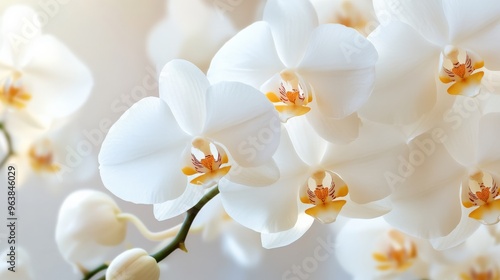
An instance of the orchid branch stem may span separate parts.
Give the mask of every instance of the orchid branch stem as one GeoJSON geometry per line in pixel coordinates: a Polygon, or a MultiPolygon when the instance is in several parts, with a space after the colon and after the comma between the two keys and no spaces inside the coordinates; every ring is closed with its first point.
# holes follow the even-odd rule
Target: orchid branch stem
{"type": "Polygon", "coordinates": [[[0,167],[3,167],[6,163],[7,161],[14,153],[12,145],[12,140],[10,135],[6,129],[4,125],[4,123],[0,123],[0,129],[4,135],[7,143],[7,149],[8,149],[7,153],[3,159],[0,163],[0,167]]]}
{"type": "Polygon", "coordinates": [[[192,224],[195,218],[201,209],[214,197],[220,193],[217,185],[216,187],[203,196],[197,204],[187,211],[187,214],[181,227],[181,228],[175,238],[166,247],[155,254],[151,256],[158,262],[164,259],[174,251],[177,249],[180,249],[187,252],[185,245],[185,240],[192,224]]]}
{"type": "MultiPolygon", "coordinates": [[[[171,234],[173,231],[173,229],[178,230],[177,234],[174,238],[168,245],[158,252],[150,256],[152,256],[158,263],[164,259],[173,252],[178,249],[188,252],[185,246],[185,241],[189,232],[190,232],[191,226],[195,218],[201,209],[214,197],[219,194],[218,186],[216,186],[202,197],[198,203],[187,211],[187,214],[180,228],[175,227],[164,232],[160,233],[152,233],[153,235],[158,234],[171,234]]],[[[91,271],[87,272],[83,280],[88,280],[90,279],[101,271],[108,268],[108,264],[104,264],[91,271]]],[[[143,234],[143,230],[148,231],[142,223],[138,219],[138,221],[143,227],[143,229],[139,228],[138,224],[134,223],[143,234]]],[[[134,215],[127,216],[127,214],[122,214],[120,218],[134,219],[130,217],[134,215]]],[[[105,279],[104,276],[98,279],[105,279]]]]}

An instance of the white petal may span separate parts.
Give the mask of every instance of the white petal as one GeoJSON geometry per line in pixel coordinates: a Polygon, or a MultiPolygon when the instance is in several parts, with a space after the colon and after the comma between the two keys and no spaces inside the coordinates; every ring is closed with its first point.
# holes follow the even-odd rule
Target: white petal
{"type": "Polygon", "coordinates": [[[409,154],[407,158],[402,157],[398,158],[399,164],[396,169],[394,166],[389,172],[394,176],[388,176],[388,180],[391,180],[391,185],[394,189],[393,198],[398,197],[408,197],[417,195],[422,192],[425,192],[451,180],[457,180],[461,183],[461,178],[468,175],[465,168],[454,160],[449,154],[443,144],[435,141],[430,131],[411,140],[409,144],[409,154]]]}
{"type": "Polygon", "coordinates": [[[346,197],[347,203],[344,205],[340,214],[345,217],[353,218],[370,219],[374,218],[379,217],[387,213],[391,210],[390,201],[387,199],[372,202],[364,204],[359,204],[351,200],[350,197],[346,197]]]}
{"type": "Polygon", "coordinates": [[[264,10],[263,20],[269,23],[279,56],[287,68],[293,68],[300,62],[302,58],[312,31],[318,24],[317,15],[312,5],[309,1],[295,0],[269,0],[264,10]]]}
{"type": "Polygon", "coordinates": [[[219,183],[222,202],[227,213],[239,223],[246,227],[259,232],[277,232],[290,229],[295,225],[298,214],[298,184],[306,180],[301,176],[283,176],[275,183],[266,187],[258,188],[248,187],[231,183],[223,178],[219,183]]]}
{"type": "Polygon", "coordinates": [[[198,66],[201,70],[206,71],[214,54],[230,36],[234,35],[236,32],[231,22],[205,1],[193,0],[177,0],[173,1],[169,1],[167,7],[168,16],[155,26],[150,34],[148,42],[148,52],[153,61],[162,67],[169,61],[176,58],[181,58],[192,62],[198,66]],[[203,44],[203,48],[198,47],[203,44]],[[189,17],[185,16],[189,13],[189,17]]]}
{"type": "Polygon", "coordinates": [[[285,125],[288,134],[295,150],[300,159],[310,166],[315,166],[320,163],[328,146],[328,142],[319,136],[318,134],[304,117],[296,117],[287,121],[285,125]]]}
{"type": "Polygon", "coordinates": [[[360,135],[358,139],[346,145],[330,145],[324,160],[324,165],[330,167],[335,172],[341,176],[348,186],[350,198],[356,202],[362,204],[382,199],[390,194],[393,187],[387,179],[388,172],[395,172],[401,163],[401,158],[406,159],[409,153],[409,149],[406,143],[406,139],[402,133],[392,126],[378,124],[366,122],[360,130],[360,135]]]}
{"type": "Polygon", "coordinates": [[[386,123],[405,124],[415,121],[425,113],[431,110],[436,101],[435,72],[438,66],[439,50],[436,46],[428,42],[409,26],[399,22],[392,22],[386,25],[380,25],[368,38],[373,42],[380,56],[376,66],[376,73],[375,88],[366,105],[360,109],[360,115],[372,120],[386,123]]]}
{"type": "Polygon", "coordinates": [[[233,164],[229,172],[225,177],[230,181],[239,184],[247,186],[266,186],[274,183],[278,180],[280,176],[280,172],[278,167],[273,159],[264,164],[256,167],[242,167],[236,164],[233,164]]]}
{"type": "Polygon", "coordinates": [[[206,92],[210,85],[203,72],[190,62],[183,60],[172,60],[164,66],[160,74],[159,86],[160,98],[166,101],[180,126],[186,132],[191,135],[196,135],[200,133],[205,122],[206,108],[206,92]]]}
{"type": "Polygon", "coordinates": [[[1,31],[2,33],[2,46],[0,55],[3,61],[17,68],[21,68],[28,62],[32,54],[29,52],[37,50],[30,44],[41,36],[41,28],[34,24],[34,20],[37,16],[36,12],[31,7],[23,5],[13,5],[5,11],[2,17],[1,31]]]}
{"type": "Polygon", "coordinates": [[[93,79],[89,69],[65,46],[56,38],[49,35],[45,35],[33,42],[33,56],[29,63],[24,67],[22,76],[28,93],[32,94],[32,98],[28,103],[26,109],[35,113],[53,117],[59,117],[66,116],[74,112],[85,103],[90,94],[93,83],[93,79]]]}
{"type": "Polygon", "coordinates": [[[444,145],[452,157],[463,166],[468,167],[476,163],[477,157],[477,148],[482,149],[478,142],[483,136],[478,133],[478,125],[481,113],[478,109],[477,99],[461,96],[457,96],[456,101],[444,116],[444,123],[441,127],[442,131],[444,131],[444,145]],[[476,108],[475,112],[465,108],[476,108]]]}
{"type": "Polygon", "coordinates": [[[366,103],[374,87],[375,73],[375,69],[371,67],[353,70],[312,71],[304,72],[303,77],[314,87],[315,101],[319,109],[320,113],[327,117],[338,119],[344,118],[357,111],[360,107],[366,103]]]}
{"type": "Polygon", "coordinates": [[[103,143],[99,156],[101,178],[105,186],[114,194],[122,199],[136,203],[159,203],[176,198],[182,194],[187,184],[187,178],[181,171],[181,165],[179,160],[186,145],[190,143],[187,137],[177,124],[166,103],[158,98],[148,97],[135,104],[113,125],[103,143]],[[145,172],[155,176],[144,176],[145,172]]]}
{"type": "MultiPolygon", "coordinates": [[[[500,18],[500,6],[493,1],[489,1],[473,2],[465,0],[458,1],[452,0],[444,0],[442,5],[449,27],[449,37],[451,42],[458,42],[466,38],[473,38],[490,27],[497,25],[500,18]]],[[[488,40],[492,43],[496,40],[488,40]]],[[[487,46],[491,44],[483,44],[487,46]]]]}
{"type": "Polygon", "coordinates": [[[234,222],[231,222],[225,229],[222,241],[224,250],[228,254],[239,264],[243,267],[253,267],[258,264],[265,250],[259,245],[259,234],[244,227],[234,222]]]}
{"type": "Polygon", "coordinates": [[[317,110],[312,109],[306,116],[310,124],[321,137],[331,143],[340,144],[345,144],[350,142],[354,140],[358,137],[359,133],[359,128],[361,125],[361,121],[357,114],[355,113],[340,119],[329,118],[323,115],[317,110]]]}
{"type": "Polygon", "coordinates": [[[491,39],[496,37],[500,32],[500,24],[498,20],[494,23],[490,23],[490,25],[486,27],[482,30],[465,39],[463,42],[460,42],[460,46],[471,50],[475,52],[484,60],[485,66],[487,69],[499,71],[500,69],[500,59],[498,55],[498,50],[500,47],[500,43],[496,40],[491,39]]]}
{"type": "Polygon", "coordinates": [[[433,239],[429,241],[436,250],[445,250],[456,246],[460,244],[470,237],[479,227],[481,224],[476,220],[472,219],[468,217],[469,214],[473,209],[462,208],[462,216],[460,221],[456,228],[447,236],[433,239]]]}
{"type": "Polygon", "coordinates": [[[377,61],[378,55],[376,50],[372,43],[354,29],[338,24],[323,24],[314,29],[311,35],[310,41],[303,59],[298,68],[310,71],[355,70],[366,68],[373,68],[377,61]]]}
{"type": "Polygon", "coordinates": [[[498,143],[499,136],[500,118],[500,113],[490,113],[480,118],[478,137],[479,137],[478,144],[478,156],[477,161],[483,164],[500,161],[500,146],[498,143]]]}
{"type": "Polygon", "coordinates": [[[445,43],[448,38],[448,25],[443,8],[443,4],[441,0],[426,0],[422,1],[400,0],[374,0],[374,5],[377,15],[382,23],[386,16],[389,14],[406,23],[419,32],[423,36],[429,40],[439,44],[445,43]]]}
{"type": "Polygon", "coordinates": [[[228,41],[221,48],[215,55],[210,65],[207,75],[212,84],[223,81],[239,81],[250,85],[259,89],[261,85],[275,74],[285,68],[279,58],[274,43],[269,25],[265,22],[256,22],[241,31],[228,41]]]}
{"type": "Polygon", "coordinates": [[[261,233],[261,238],[262,246],[267,249],[271,249],[286,246],[294,242],[304,235],[314,222],[314,218],[304,213],[300,213],[298,217],[297,221],[294,227],[288,230],[280,232],[272,233],[261,233]]]}
{"type": "Polygon", "coordinates": [[[154,205],[154,214],[156,219],[160,221],[166,220],[182,214],[188,210],[192,207],[203,197],[204,193],[204,189],[200,186],[196,185],[188,184],[183,194],[178,198],[154,205]]]}
{"type": "Polygon", "coordinates": [[[461,205],[459,195],[460,178],[442,182],[436,183],[433,188],[409,197],[392,199],[393,210],[384,216],[388,223],[408,234],[422,238],[436,238],[445,236],[451,233],[458,224],[461,216],[461,205]]]}
{"type": "Polygon", "coordinates": [[[240,165],[245,167],[256,166],[269,161],[276,150],[279,144],[281,124],[277,113],[272,105],[260,91],[245,84],[234,82],[221,82],[210,87],[207,94],[207,117],[204,129],[204,134],[209,137],[225,145],[233,159],[240,165]]]}

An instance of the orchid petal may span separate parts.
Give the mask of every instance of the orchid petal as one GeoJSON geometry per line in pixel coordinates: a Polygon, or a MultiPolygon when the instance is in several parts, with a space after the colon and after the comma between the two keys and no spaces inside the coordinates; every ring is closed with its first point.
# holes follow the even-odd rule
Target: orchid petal
{"type": "Polygon", "coordinates": [[[275,74],[282,70],[284,66],[280,60],[276,51],[269,25],[264,22],[256,22],[241,31],[223,45],[213,58],[208,71],[207,76],[212,83],[217,83],[223,81],[239,81],[250,85],[258,89],[262,84],[275,74]]]}
{"type": "Polygon", "coordinates": [[[427,39],[438,44],[443,44],[448,37],[448,24],[445,11],[443,11],[443,0],[427,0],[423,1],[399,0],[374,0],[375,13],[380,17],[388,14],[404,22],[409,25],[427,39]]]}
{"type": "Polygon", "coordinates": [[[444,132],[445,141],[443,143],[450,155],[463,166],[468,167],[476,163],[477,157],[477,148],[481,149],[478,142],[478,125],[481,115],[481,113],[478,108],[477,100],[467,97],[457,96],[455,104],[444,114],[444,125],[441,127],[444,132]],[[469,110],[465,111],[464,108],[475,108],[475,111],[469,110]]]}
{"type": "Polygon", "coordinates": [[[291,142],[285,130],[280,140],[280,145],[274,157],[280,169],[281,176],[279,180],[271,185],[260,188],[248,187],[232,183],[224,177],[219,183],[222,202],[227,213],[239,223],[253,230],[266,233],[283,231],[292,228],[295,224],[299,215],[298,196],[299,184],[306,181],[306,176],[307,167],[295,153],[291,142]]]}
{"type": "Polygon", "coordinates": [[[33,56],[29,63],[24,67],[22,77],[26,86],[26,91],[32,95],[32,99],[28,103],[27,110],[31,111],[35,114],[57,117],[61,117],[66,116],[74,112],[85,103],[90,95],[91,89],[93,85],[93,79],[89,69],[56,38],[49,35],[44,35],[34,42],[33,56]]]}
{"type": "Polygon", "coordinates": [[[481,32],[477,32],[461,42],[460,41],[460,46],[470,50],[472,50],[478,54],[484,62],[484,66],[488,69],[497,71],[500,70],[500,59],[498,55],[498,50],[500,47],[500,43],[496,40],[491,40],[500,33],[500,25],[498,19],[497,21],[486,27],[481,32]]]}
{"type": "MultiPolygon", "coordinates": [[[[444,14],[448,22],[449,30],[449,39],[453,42],[458,42],[469,39],[472,39],[492,26],[497,25],[500,18],[500,6],[493,1],[483,1],[479,2],[447,0],[443,0],[442,3],[444,14]]],[[[494,43],[494,40],[487,40],[491,43],[494,43]]],[[[490,44],[481,44],[484,45],[492,45],[490,44]]]]}
{"type": "Polygon", "coordinates": [[[2,46],[0,54],[1,60],[15,68],[22,68],[30,59],[32,55],[30,52],[37,50],[32,46],[32,42],[36,41],[42,34],[40,26],[36,26],[32,21],[37,15],[35,11],[31,7],[23,5],[14,5],[5,11],[2,17],[1,31],[2,35],[2,46]]]}
{"type": "Polygon", "coordinates": [[[299,67],[306,70],[312,69],[322,71],[327,71],[358,70],[366,68],[374,68],[378,57],[375,47],[363,36],[353,29],[339,24],[322,24],[313,30],[311,37],[303,59],[299,67]]]}
{"type": "Polygon", "coordinates": [[[214,85],[209,88],[207,95],[207,117],[204,131],[205,135],[225,145],[232,158],[240,165],[244,167],[256,166],[266,162],[270,159],[278,147],[280,136],[280,122],[277,114],[271,103],[257,90],[245,84],[234,82],[223,82],[214,85]]]}
{"type": "Polygon", "coordinates": [[[183,60],[172,60],[164,66],[160,74],[159,87],[160,97],[168,104],[180,127],[190,135],[198,135],[201,131],[205,121],[206,109],[205,105],[206,97],[206,92],[210,85],[203,72],[190,62],[183,60]]]}
{"type": "Polygon", "coordinates": [[[298,155],[307,165],[311,166],[315,166],[320,163],[327,148],[328,142],[321,138],[318,134],[308,122],[306,118],[298,117],[289,120],[285,125],[288,134],[293,144],[294,149],[298,155]]]}
{"type": "Polygon", "coordinates": [[[479,228],[480,224],[475,220],[468,217],[472,209],[462,208],[462,216],[460,222],[456,228],[448,235],[444,237],[435,238],[430,240],[431,246],[437,250],[445,250],[457,246],[463,242],[467,239],[479,228]]]}
{"type": "MultiPolygon", "coordinates": [[[[310,124],[321,137],[331,143],[340,144],[345,144],[350,142],[354,140],[358,137],[359,133],[359,128],[362,124],[360,119],[356,113],[354,113],[341,119],[337,119],[329,118],[323,115],[317,110],[312,110],[306,117],[310,124]]],[[[315,107],[314,105],[311,107],[315,107]]]]}
{"type": "Polygon", "coordinates": [[[177,216],[185,212],[195,205],[204,195],[204,188],[192,184],[188,184],[182,195],[175,199],[167,201],[162,203],[154,204],[154,214],[156,219],[160,221],[166,220],[177,216]]]}
{"type": "Polygon", "coordinates": [[[323,161],[325,166],[328,166],[343,178],[349,188],[350,197],[354,202],[362,204],[379,200],[389,195],[393,189],[387,178],[387,173],[397,169],[401,163],[401,158],[407,158],[410,150],[406,144],[406,139],[403,134],[392,126],[366,122],[360,130],[360,135],[358,139],[346,145],[330,145],[323,161]]]}
{"type": "Polygon", "coordinates": [[[298,213],[298,206],[297,204],[298,192],[290,191],[291,188],[298,190],[298,182],[303,182],[306,178],[299,176],[282,177],[278,182],[265,187],[257,188],[248,187],[232,183],[223,178],[219,183],[219,187],[221,194],[222,203],[228,215],[244,226],[253,230],[260,232],[270,233],[283,231],[291,228],[296,224],[298,213]]]}
{"type": "Polygon", "coordinates": [[[478,148],[477,162],[483,164],[487,164],[500,161],[500,146],[498,143],[498,139],[500,139],[499,130],[498,130],[500,123],[500,113],[490,113],[485,115],[480,119],[479,126],[479,130],[476,136],[478,137],[477,150],[478,148]]]}
{"type": "Polygon", "coordinates": [[[317,15],[312,5],[309,1],[295,0],[269,0],[264,10],[263,18],[270,26],[278,54],[286,67],[292,68],[298,65],[302,58],[313,30],[318,24],[317,15]]]}
{"type": "Polygon", "coordinates": [[[122,199],[136,203],[161,203],[179,197],[183,192],[187,183],[187,178],[181,171],[179,160],[189,139],[177,124],[166,103],[158,98],[148,97],[133,105],[111,128],[103,143],[99,156],[101,178],[105,186],[114,194],[122,199]],[[146,170],[156,176],[144,176],[137,170],[146,170]]]}
{"type": "Polygon", "coordinates": [[[425,113],[430,111],[435,104],[436,98],[435,72],[439,59],[439,48],[425,40],[408,25],[398,22],[392,22],[385,25],[381,25],[368,37],[373,43],[378,51],[379,57],[376,67],[375,89],[364,107],[360,108],[360,115],[375,121],[394,124],[406,124],[416,121],[425,113]]]}
{"type": "Polygon", "coordinates": [[[261,233],[261,238],[262,246],[267,249],[271,249],[286,246],[294,242],[304,235],[309,229],[312,225],[314,221],[314,218],[304,213],[300,213],[298,217],[297,221],[294,227],[288,230],[280,232],[272,233],[261,233]]]}
{"type": "Polygon", "coordinates": [[[242,167],[236,164],[233,164],[229,173],[225,176],[228,180],[241,185],[250,186],[266,186],[274,183],[278,180],[280,176],[280,172],[278,167],[273,159],[259,166],[255,167],[242,167]]]}
{"type": "Polygon", "coordinates": [[[329,118],[340,119],[344,118],[358,110],[361,106],[365,104],[372,92],[375,78],[375,73],[374,68],[366,68],[351,70],[313,71],[303,72],[303,77],[313,86],[316,99],[316,103],[320,113],[329,118]]]}
{"type": "Polygon", "coordinates": [[[433,188],[405,198],[400,197],[392,200],[393,210],[384,216],[387,222],[393,226],[411,235],[423,238],[437,238],[449,235],[459,223],[461,214],[461,205],[459,195],[460,178],[456,179],[453,178],[447,181],[434,184],[433,188]]]}

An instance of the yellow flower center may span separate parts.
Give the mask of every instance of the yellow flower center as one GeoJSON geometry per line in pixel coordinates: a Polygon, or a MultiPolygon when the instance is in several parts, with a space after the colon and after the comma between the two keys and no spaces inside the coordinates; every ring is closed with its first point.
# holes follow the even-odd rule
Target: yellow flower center
{"type": "Polygon", "coordinates": [[[476,71],[484,66],[484,61],[476,54],[471,51],[467,51],[453,46],[446,46],[442,54],[440,65],[440,71],[439,78],[444,83],[453,83],[447,90],[448,94],[455,95],[474,96],[479,93],[481,81],[484,75],[484,71],[476,71]]]}
{"type": "Polygon", "coordinates": [[[499,190],[497,184],[490,174],[481,172],[478,172],[470,176],[469,180],[468,201],[470,202],[463,205],[469,208],[473,206],[479,206],[487,204],[493,201],[499,195],[499,190]]]}
{"type": "Polygon", "coordinates": [[[312,174],[302,189],[300,198],[303,203],[313,205],[313,206],[305,211],[305,213],[324,223],[330,223],[334,221],[344,205],[346,201],[338,198],[348,195],[348,187],[339,176],[331,172],[321,170],[312,174]]]}
{"type": "Polygon", "coordinates": [[[31,166],[35,172],[39,173],[43,172],[54,173],[59,171],[61,167],[56,163],[54,163],[53,148],[51,143],[48,139],[44,139],[36,142],[30,147],[28,154],[29,159],[31,166]]]}
{"type": "Polygon", "coordinates": [[[31,98],[32,96],[28,93],[25,90],[22,83],[21,74],[16,72],[5,79],[0,89],[0,101],[6,105],[18,109],[22,109],[26,107],[27,103],[31,98]]]}
{"type": "Polygon", "coordinates": [[[378,264],[376,268],[381,271],[392,271],[401,272],[405,271],[412,266],[417,256],[417,249],[415,243],[410,239],[406,236],[400,232],[396,230],[390,230],[388,233],[388,244],[386,244],[385,249],[380,252],[376,252],[371,255],[378,264]]]}
{"type": "Polygon", "coordinates": [[[334,23],[338,23],[348,27],[354,28],[355,29],[366,36],[367,35],[367,28],[368,21],[361,11],[349,0],[344,0],[340,6],[340,8],[335,10],[334,14],[329,22],[334,23]]]}
{"type": "Polygon", "coordinates": [[[231,167],[228,163],[228,158],[226,153],[220,145],[213,143],[204,138],[195,138],[192,142],[189,164],[182,169],[182,171],[185,175],[189,176],[197,174],[203,174],[191,180],[191,184],[204,185],[210,182],[217,181],[228,173],[231,167]]]}
{"type": "Polygon", "coordinates": [[[499,189],[497,184],[493,177],[489,173],[480,171],[473,174],[469,177],[468,185],[461,186],[464,188],[462,195],[462,205],[467,208],[476,207],[469,215],[470,218],[473,218],[486,224],[493,224],[497,223],[500,216],[500,200],[498,199],[499,193],[499,189]]]}
{"type": "Polygon", "coordinates": [[[266,86],[271,88],[268,90],[265,89],[267,98],[274,104],[276,109],[280,114],[280,118],[284,123],[291,117],[303,115],[310,111],[310,107],[307,106],[312,100],[312,91],[308,85],[293,71],[289,70],[284,70],[279,73],[279,77],[271,79],[270,84],[266,86]],[[277,91],[275,90],[278,83],[277,91]]]}
{"type": "Polygon", "coordinates": [[[493,262],[487,258],[483,256],[476,259],[472,265],[467,271],[460,274],[460,279],[465,280],[500,280],[500,271],[493,262]]]}

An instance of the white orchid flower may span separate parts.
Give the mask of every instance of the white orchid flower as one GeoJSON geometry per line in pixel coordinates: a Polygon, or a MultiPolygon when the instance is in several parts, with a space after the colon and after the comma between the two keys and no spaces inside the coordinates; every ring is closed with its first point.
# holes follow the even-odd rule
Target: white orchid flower
{"type": "Polygon", "coordinates": [[[37,12],[26,6],[13,6],[4,12],[1,26],[0,67],[0,118],[6,129],[12,136],[14,143],[14,150],[18,151],[28,146],[19,147],[21,142],[26,142],[25,134],[34,131],[42,131],[50,126],[55,119],[67,116],[82,106],[89,96],[93,81],[90,71],[73,53],[52,35],[43,35],[40,29],[30,22],[24,20],[35,16],[37,12]]]}
{"type": "Polygon", "coordinates": [[[269,0],[264,10],[263,21],[257,22],[242,30],[225,44],[214,56],[207,75],[212,82],[231,80],[243,82],[261,90],[275,106],[282,121],[298,116],[306,115],[309,122],[324,138],[330,141],[348,142],[356,138],[360,121],[355,112],[367,101],[372,90],[374,78],[374,66],[377,59],[377,54],[373,46],[360,34],[353,29],[337,24],[318,25],[318,18],[310,1],[294,0],[269,0]]]}
{"type": "Polygon", "coordinates": [[[321,138],[304,118],[294,118],[286,124],[291,139],[282,136],[282,142],[275,156],[275,160],[280,168],[281,177],[277,182],[264,188],[252,188],[226,180],[221,181],[220,186],[222,202],[229,215],[244,226],[262,233],[262,242],[264,247],[271,248],[287,245],[301,237],[309,228],[315,219],[323,223],[333,223],[339,214],[350,217],[370,218],[387,213],[389,207],[382,204],[382,200],[391,194],[391,190],[384,176],[384,172],[387,168],[396,167],[398,163],[397,155],[406,155],[407,147],[402,136],[390,128],[379,125],[365,125],[358,139],[347,145],[336,146],[321,138]]]}
{"type": "Polygon", "coordinates": [[[431,279],[460,279],[464,280],[487,279],[500,279],[500,246],[495,242],[495,238],[489,234],[486,227],[481,227],[460,246],[447,250],[442,252],[442,258],[436,259],[432,264],[431,275],[431,279]]]}
{"type": "Polygon", "coordinates": [[[340,231],[337,237],[335,254],[342,267],[356,279],[424,279],[428,277],[428,272],[427,265],[421,257],[422,242],[395,229],[389,225],[381,218],[369,220],[361,220],[353,219],[347,222],[340,231]]]}
{"type": "Polygon", "coordinates": [[[500,8],[495,1],[469,2],[471,1],[433,0],[418,1],[404,0],[375,0],[373,5],[382,24],[367,38],[375,45],[380,57],[377,63],[377,75],[374,92],[360,112],[366,118],[387,123],[404,124],[415,122],[434,107],[439,96],[444,95],[449,99],[453,96],[460,95],[472,97],[479,93],[486,69],[491,70],[500,70],[500,62],[497,53],[499,47],[497,38],[499,34],[500,8]],[[436,83],[446,83],[446,90],[436,89],[436,83]]]}
{"type": "Polygon", "coordinates": [[[500,150],[497,143],[495,134],[500,123],[500,113],[489,113],[483,116],[479,112],[466,120],[462,128],[444,134],[438,139],[428,132],[412,140],[410,144],[411,150],[409,158],[401,162],[397,172],[390,172],[394,188],[391,198],[393,210],[385,215],[386,220],[393,226],[411,235],[423,238],[430,239],[433,246],[439,249],[444,249],[452,247],[462,242],[472,234],[478,227],[480,223],[487,224],[493,224],[498,223],[500,216],[500,199],[497,183],[500,179],[500,150]],[[440,143],[439,139],[444,140],[444,144],[440,143]]]}
{"type": "MultiPolygon", "coordinates": [[[[136,203],[155,204],[155,214],[158,219],[165,219],[182,213],[195,204],[203,194],[204,188],[212,187],[221,178],[233,169],[238,170],[244,167],[268,170],[271,177],[277,178],[278,172],[269,172],[269,166],[265,165],[271,158],[278,146],[280,133],[275,127],[279,120],[274,108],[259,91],[247,85],[235,82],[226,82],[210,85],[203,73],[191,63],[181,60],[174,60],[165,65],[160,75],[160,97],[148,97],[135,104],[113,125],[103,143],[99,157],[101,176],[106,187],[114,194],[122,199],[136,203]],[[146,177],[144,172],[152,174],[146,177]]],[[[262,176],[253,181],[265,180],[262,176]]]]}

